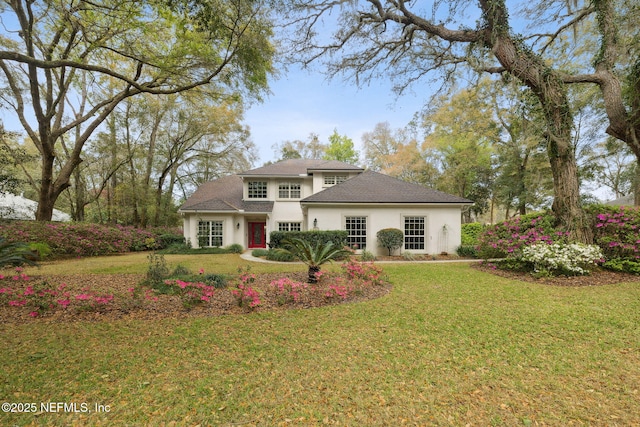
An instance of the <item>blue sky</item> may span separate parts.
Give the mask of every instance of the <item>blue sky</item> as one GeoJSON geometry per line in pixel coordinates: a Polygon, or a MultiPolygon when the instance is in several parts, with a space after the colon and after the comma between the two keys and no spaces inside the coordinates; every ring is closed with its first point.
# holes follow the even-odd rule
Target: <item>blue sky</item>
{"type": "Polygon", "coordinates": [[[425,89],[421,95],[409,93],[400,97],[393,93],[389,82],[381,79],[359,88],[352,82],[344,82],[342,78],[337,76],[330,80],[318,71],[307,71],[291,67],[287,73],[270,83],[272,94],[264,99],[264,103],[251,106],[245,114],[245,124],[250,127],[252,139],[259,150],[258,166],[269,160],[276,160],[272,145],[290,140],[301,140],[306,141],[310,133],[318,134],[321,142],[327,143],[329,135],[336,129],[340,135],[345,135],[352,139],[357,150],[361,150],[361,137],[363,133],[373,131],[376,124],[382,122],[389,122],[392,129],[405,127],[428,99],[430,93],[425,89]]]}

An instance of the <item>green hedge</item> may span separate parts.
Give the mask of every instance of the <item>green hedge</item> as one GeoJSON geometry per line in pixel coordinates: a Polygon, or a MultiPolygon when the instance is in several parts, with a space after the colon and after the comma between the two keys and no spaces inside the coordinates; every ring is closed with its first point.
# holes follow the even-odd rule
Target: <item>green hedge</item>
{"type": "Polygon", "coordinates": [[[274,249],[283,247],[283,241],[290,238],[299,238],[307,241],[313,245],[320,244],[324,244],[331,242],[339,246],[346,246],[348,234],[346,230],[315,230],[313,231],[288,231],[284,232],[280,231],[274,231],[270,233],[269,247],[274,249]]]}
{"type": "Polygon", "coordinates": [[[461,225],[461,246],[474,246],[478,244],[478,239],[481,234],[486,227],[480,223],[477,222],[473,223],[466,223],[461,225]]]}

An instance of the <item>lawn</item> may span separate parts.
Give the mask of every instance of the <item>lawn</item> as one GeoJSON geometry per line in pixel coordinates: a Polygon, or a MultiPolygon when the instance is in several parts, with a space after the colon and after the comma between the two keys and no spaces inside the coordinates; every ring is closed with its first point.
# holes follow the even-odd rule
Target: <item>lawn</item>
{"type": "MultiPolygon", "coordinates": [[[[0,327],[2,342],[0,382],[1,400],[15,405],[35,403],[37,413],[0,413],[0,425],[309,425],[507,425],[640,425],[640,282],[592,287],[557,287],[502,278],[459,264],[399,264],[383,266],[395,288],[388,296],[367,302],[303,310],[252,313],[248,315],[150,321],[75,322],[54,325],[42,322],[0,327]]],[[[90,260],[73,260],[43,266],[40,272],[81,269],[83,273],[144,272],[145,260],[141,254],[90,260]]],[[[229,273],[245,263],[234,255],[166,260],[229,273]]],[[[253,264],[253,273],[298,270],[300,266],[253,264]]]]}

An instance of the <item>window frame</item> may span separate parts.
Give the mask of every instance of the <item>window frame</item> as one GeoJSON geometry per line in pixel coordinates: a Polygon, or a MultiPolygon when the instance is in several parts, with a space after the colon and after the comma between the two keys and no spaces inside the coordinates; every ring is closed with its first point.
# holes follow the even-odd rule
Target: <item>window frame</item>
{"type": "Polygon", "coordinates": [[[364,215],[345,215],[343,220],[344,230],[348,231],[347,240],[347,244],[350,248],[358,250],[366,250],[367,245],[368,227],[368,216],[364,215]],[[349,227],[350,225],[356,227],[349,227]],[[358,233],[353,233],[354,231],[358,233]]]}
{"type": "Polygon", "coordinates": [[[323,175],[323,185],[324,187],[328,187],[336,185],[346,181],[348,179],[348,175],[346,174],[333,174],[329,175],[323,175]]]}
{"type": "Polygon", "coordinates": [[[285,221],[281,222],[278,222],[278,231],[302,231],[302,222],[294,221],[285,221]]]}
{"type": "Polygon", "coordinates": [[[247,182],[247,199],[268,199],[268,181],[256,180],[252,180],[247,182]],[[256,188],[256,186],[260,186],[256,188]]]}
{"type": "Polygon", "coordinates": [[[198,223],[198,231],[197,238],[199,247],[220,247],[224,246],[224,220],[200,220],[198,223]],[[219,242],[219,245],[214,244],[219,242]]]}
{"type": "Polygon", "coordinates": [[[302,198],[302,183],[294,181],[282,181],[278,183],[278,199],[285,199],[298,200],[302,198]],[[296,186],[298,188],[292,188],[296,186]],[[297,191],[297,195],[293,195],[296,193],[297,191]],[[283,191],[285,193],[283,196],[283,191]]]}
{"type": "Polygon", "coordinates": [[[403,244],[404,250],[411,251],[425,251],[426,247],[426,228],[427,218],[423,215],[407,215],[403,217],[403,228],[404,240],[403,244]],[[412,226],[414,227],[407,227],[412,226]]]}

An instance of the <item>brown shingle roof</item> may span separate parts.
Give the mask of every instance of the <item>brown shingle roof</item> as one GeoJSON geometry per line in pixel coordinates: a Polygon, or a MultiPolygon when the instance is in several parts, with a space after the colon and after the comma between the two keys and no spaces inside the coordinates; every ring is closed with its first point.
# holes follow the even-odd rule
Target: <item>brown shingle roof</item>
{"type": "Polygon", "coordinates": [[[403,181],[383,174],[371,171],[366,171],[346,181],[303,199],[300,203],[415,203],[420,204],[427,203],[462,204],[473,204],[471,200],[438,191],[419,185],[403,181]]]}
{"type": "Polygon", "coordinates": [[[182,211],[240,211],[266,213],[271,212],[273,207],[273,202],[261,201],[243,201],[243,185],[242,178],[237,175],[232,175],[204,183],[198,187],[192,196],[187,199],[180,209],[182,211]]]}
{"type": "Polygon", "coordinates": [[[289,159],[244,172],[238,175],[243,176],[300,176],[315,171],[350,171],[359,172],[363,170],[362,168],[338,161],[334,160],[302,159],[289,159]]]}

